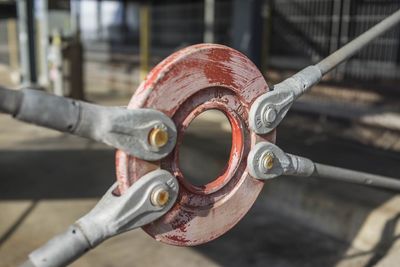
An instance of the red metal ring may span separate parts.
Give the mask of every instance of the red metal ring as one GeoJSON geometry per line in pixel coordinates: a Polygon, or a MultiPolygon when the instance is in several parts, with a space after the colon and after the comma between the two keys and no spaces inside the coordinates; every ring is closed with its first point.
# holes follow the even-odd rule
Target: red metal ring
{"type": "Polygon", "coordinates": [[[247,155],[256,142],[264,140],[275,143],[275,132],[262,136],[257,135],[250,131],[248,124],[248,112],[253,101],[262,94],[268,91],[268,87],[262,75],[250,60],[237,51],[221,45],[202,44],[189,47],[179,51],[168,57],[151,71],[146,79],[140,86],[132,98],[128,108],[151,108],[159,110],[172,118],[177,127],[178,134],[176,148],[169,156],[158,162],[147,162],[128,155],[119,150],[116,155],[117,177],[119,184],[119,188],[122,193],[134,182],[148,172],[160,167],[169,171],[177,177],[180,183],[180,191],[176,204],[168,213],[158,220],[142,228],[157,240],[174,245],[187,246],[200,244],[215,239],[233,227],[247,212],[255,201],[263,186],[263,182],[249,176],[246,166],[247,155]],[[201,113],[210,109],[217,109],[223,112],[229,119],[232,130],[232,147],[229,162],[224,173],[213,181],[203,186],[196,186],[189,183],[184,177],[179,167],[179,147],[183,139],[184,132],[192,120],[201,113]]]}

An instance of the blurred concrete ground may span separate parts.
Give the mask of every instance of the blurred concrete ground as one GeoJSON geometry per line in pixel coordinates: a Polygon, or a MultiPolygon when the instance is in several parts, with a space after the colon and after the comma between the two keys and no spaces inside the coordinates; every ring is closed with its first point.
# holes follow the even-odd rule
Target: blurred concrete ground
{"type": "MultiPolygon", "coordinates": [[[[215,241],[194,248],[179,248],[156,242],[139,229],[109,240],[77,261],[72,266],[277,266],[281,267],[308,266],[398,266],[400,251],[396,243],[399,231],[400,201],[393,193],[385,191],[332,182],[321,182],[314,179],[303,179],[287,177],[268,182],[264,191],[250,212],[234,229],[215,241]]],[[[86,140],[14,121],[9,116],[0,115],[0,266],[16,266],[25,260],[29,252],[46,242],[49,238],[63,230],[91,208],[114,180],[114,150],[86,140]]],[[[278,144],[289,152],[308,156],[318,161],[397,177],[400,170],[399,154],[363,146],[358,143],[335,136],[331,126],[329,133],[324,131],[324,123],[312,124],[313,118],[291,114],[286,121],[278,130],[278,144]]],[[[187,149],[188,161],[202,163],[189,165],[188,172],[204,172],[204,157],[208,158],[211,166],[225,160],[223,154],[211,149],[219,148],[216,144],[227,143],[223,130],[228,127],[216,118],[202,121],[196,127],[205,134],[198,136],[194,135],[187,149]],[[202,141],[208,134],[214,139],[205,150],[199,149],[205,145],[202,141]]],[[[105,101],[101,98],[96,98],[102,103],[120,105],[127,103],[127,98],[119,98],[105,101]]],[[[343,124],[338,124],[335,129],[340,132],[343,124]]]]}
{"type": "MultiPolygon", "coordinates": [[[[400,198],[392,192],[333,182],[287,177],[283,177],[267,183],[263,192],[250,212],[234,229],[215,241],[193,248],[174,247],[156,242],[139,229],[109,240],[77,261],[73,266],[275,266],[281,267],[308,266],[330,266],[351,267],[366,266],[399,266],[400,248],[397,241],[400,234],[400,198]]],[[[86,140],[14,121],[8,116],[0,115],[0,266],[15,266],[24,261],[30,252],[64,229],[89,210],[115,179],[114,152],[111,148],[86,140]]],[[[368,127],[353,122],[332,120],[324,116],[311,116],[292,112],[278,129],[278,145],[288,152],[306,156],[323,163],[397,177],[400,172],[400,154],[395,152],[400,145],[398,132],[368,127]]],[[[212,114],[194,125],[188,136],[188,146],[183,147],[181,152],[186,154],[181,163],[186,166],[185,170],[194,180],[204,178],[198,174],[216,173],[226,160],[227,148],[230,144],[228,129],[229,125],[219,116],[212,114]]],[[[89,71],[87,85],[90,100],[107,105],[127,105],[131,89],[135,87],[130,73],[116,77],[122,73],[120,68],[107,67],[101,73],[101,68],[89,71]]],[[[368,100],[374,105],[387,102],[370,95],[370,93],[352,92],[350,102],[368,100]]],[[[0,69],[2,84],[12,86],[7,70],[0,69]]],[[[335,90],[334,94],[348,92],[335,90]]],[[[321,94],[316,87],[314,93],[321,94]]]]}

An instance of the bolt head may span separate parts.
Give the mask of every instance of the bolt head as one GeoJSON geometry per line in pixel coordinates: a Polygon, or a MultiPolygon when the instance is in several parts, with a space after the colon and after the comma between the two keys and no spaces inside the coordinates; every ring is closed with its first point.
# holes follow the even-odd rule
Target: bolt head
{"type": "Polygon", "coordinates": [[[165,146],[168,142],[169,136],[166,127],[155,127],[150,131],[149,136],[149,141],[150,145],[156,148],[161,148],[165,146]]]}
{"type": "Polygon", "coordinates": [[[170,195],[167,189],[163,188],[157,188],[152,192],[151,197],[151,202],[154,206],[161,207],[165,206],[168,202],[170,197],[170,195]]]}
{"type": "Polygon", "coordinates": [[[261,163],[264,170],[268,171],[272,169],[274,165],[274,157],[273,153],[269,152],[265,153],[267,154],[264,154],[261,160],[261,163]]]}
{"type": "Polygon", "coordinates": [[[277,113],[274,107],[268,107],[265,112],[264,115],[264,119],[265,123],[269,125],[269,124],[273,123],[276,119],[277,115],[277,113]]]}

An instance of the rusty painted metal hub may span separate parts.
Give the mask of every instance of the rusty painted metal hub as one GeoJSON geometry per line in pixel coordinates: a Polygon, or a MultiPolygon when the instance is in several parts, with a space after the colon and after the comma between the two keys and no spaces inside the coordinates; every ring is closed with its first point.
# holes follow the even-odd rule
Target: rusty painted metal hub
{"type": "Polygon", "coordinates": [[[143,227],[146,232],[159,241],[180,246],[189,246],[201,244],[217,238],[233,227],[247,212],[253,204],[265,183],[250,176],[246,168],[246,162],[249,151],[256,143],[264,140],[275,143],[275,131],[265,135],[257,135],[249,129],[248,116],[251,105],[255,99],[269,90],[263,76],[249,59],[237,51],[221,45],[202,44],[189,47],[179,51],[168,57],[152,70],[131,99],[128,108],[151,108],[163,112],[173,120],[177,128],[178,134],[176,147],[170,155],[160,161],[152,162],[139,159],[118,150],[116,157],[117,177],[119,184],[119,190],[123,193],[131,184],[150,171],[161,168],[171,172],[180,182],[180,191],[176,203],[168,213],[156,221],[143,227]],[[232,132],[232,145],[229,162],[223,174],[204,186],[195,186],[186,180],[179,167],[179,147],[182,142],[185,131],[192,120],[201,113],[210,109],[216,109],[222,111],[230,121],[232,132]]]}

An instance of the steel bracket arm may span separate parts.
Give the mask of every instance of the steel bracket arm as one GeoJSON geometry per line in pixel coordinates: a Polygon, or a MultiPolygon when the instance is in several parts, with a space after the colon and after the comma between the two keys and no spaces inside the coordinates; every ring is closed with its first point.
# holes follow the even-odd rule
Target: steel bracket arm
{"type": "Polygon", "coordinates": [[[178,195],[179,185],[175,177],[165,170],[155,170],[143,176],[130,187],[127,192],[120,196],[113,195],[117,185],[111,186],[104,196],[92,210],[69,227],[67,231],[55,237],[38,249],[32,252],[29,256],[29,260],[20,267],[34,266],[35,267],[54,267],[65,266],[78,258],[88,251],[107,239],[118,234],[137,228],[150,223],[164,215],[174,204],[178,195]]]}
{"type": "Polygon", "coordinates": [[[122,150],[129,154],[145,160],[157,160],[162,158],[171,152],[175,145],[176,139],[176,129],[174,124],[170,118],[161,112],[153,109],[133,109],[129,110],[121,107],[107,107],[88,103],[71,99],[48,94],[41,91],[28,89],[18,90],[11,90],[0,87],[0,111],[13,115],[17,119],[30,123],[88,138],[93,140],[98,141],[122,150]]]}
{"type": "Polygon", "coordinates": [[[400,191],[400,179],[356,171],[317,163],[307,158],[286,153],[277,146],[268,142],[260,142],[249,152],[247,163],[248,169],[251,175],[257,179],[266,180],[278,177],[282,175],[286,175],[306,177],[314,177],[337,180],[352,183],[378,187],[393,190],[400,191]]]}
{"type": "Polygon", "coordinates": [[[254,101],[251,107],[249,115],[249,124],[252,130],[258,134],[265,134],[277,127],[285,116],[295,100],[307,91],[314,85],[318,83],[324,75],[352,56],[367,45],[373,40],[387,31],[396,25],[400,22],[400,10],[399,10],[353,40],[315,65],[308,66],[291,77],[273,86],[273,90],[262,95],[254,101]]]}

